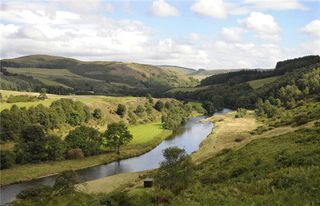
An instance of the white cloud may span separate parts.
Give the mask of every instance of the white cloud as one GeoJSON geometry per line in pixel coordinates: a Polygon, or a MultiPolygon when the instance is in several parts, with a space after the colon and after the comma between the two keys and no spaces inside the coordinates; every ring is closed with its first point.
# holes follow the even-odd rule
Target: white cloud
{"type": "Polygon", "coordinates": [[[171,16],[178,16],[180,15],[178,10],[173,6],[168,3],[164,0],[154,0],[151,7],[151,14],[155,15],[156,16],[166,17],[171,16]]]}
{"type": "Polygon", "coordinates": [[[220,38],[226,41],[233,42],[237,42],[241,41],[241,34],[246,31],[242,28],[238,27],[232,27],[230,28],[222,28],[221,32],[220,33],[220,38]]]}
{"type": "Polygon", "coordinates": [[[302,28],[301,27],[301,31],[312,36],[316,37],[320,37],[320,19],[315,19],[317,20],[314,20],[302,28]]]}
{"type": "Polygon", "coordinates": [[[276,41],[280,39],[279,35],[281,30],[279,26],[273,17],[273,16],[259,12],[251,12],[248,17],[242,20],[239,20],[239,23],[245,27],[245,28],[254,30],[257,34],[258,37],[262,39],[276,41]]]}
{"type": "Polygon", "coordinates": [[[207,16],[218,19],[222,19],[226,17],[227,15],[227,9],[225,4],[223,0],[198,0],[191,6],[191,10],[195,12],[200,15],[207,16]]]}
{"type": "Polygon", "coordinates": [[[301,4],[296,0],[245,0],[245,3],[252,4],[257,8],[263,9],[276,10],[306,10],[306,7],[302,4],[301,4]]]}

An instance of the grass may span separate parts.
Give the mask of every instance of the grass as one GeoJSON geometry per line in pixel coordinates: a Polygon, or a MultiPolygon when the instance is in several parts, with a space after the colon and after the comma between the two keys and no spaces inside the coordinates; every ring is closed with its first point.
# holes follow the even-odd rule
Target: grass
{"type": "MultiPolygon", "coordinates": [[[[126,104],[130,103],[139,102],[140,101],[138,100],[143,98],[133,97],[116,97],[106,96],[84,95],[61,95],[47,94],[48,98],[48,99],[36,101],[37,102],[23,102],[11,103],[1,102],[0,105],[0,111],[4,110],[5,109],[10,109],[14,104],[18,106],[19,107],[24,107],[28,108],[32,106],[35,106],[39,104],[43,104],[45,106],[50,106],[53,101],[63,98],[67,98],[72,99],[83,102],[83,103],[88,104],[110,103],[116,104],[126,104]]],[[[40,93],[30,92],[11,91],[9,90],[0,90],[0,92],[5,100],[9,95],[23,95],[38,96],[39,94],[40,93]]]]}
{"type": "Polygon", "coordinates": [[[275,205],[318,205],[320,202],[320,157],[319,152],[320,142],[319,129],[311,128],[313,129],[301,129],[291,132],[270,138],[257,139],[252,141],[245,146],[237,150],[226,150],[211,158],[199,165],[194,176],[192,183],[188,189],[171,202],[172,205],[275,205]]]}
{"type": "Polygon", "coordinates": [[[110,176],[91,181],[89,181],[85,183],[77,185],[77,190],[87,193],[108,193],[112,192],[116,190],[120,190],[123,188],[129,187],[131,185],[142,183],[140,180],[141,175],[146,172],[138,172],[134,173],[124,173],[110,176]]]}
{"type": "Polygon", "coordinates": [[[280,78],[280,76],[276,76],[274,77],[270,77],[262,79],[255,80],[249,81],[248,82],[250,86],[254,89],[256,89],[260,88],[266,84],[269,84],[273,82],[279,78],[280,78]]]}
{"type": "Polygon", "coordinates": [[[163,129],[160,121],[157,121],[152,123],[134,126],[129,127],[129,130],[134,137],[134,139],[129,143],[132,144],[143,144],[154,140],[152,139],[156,137],[159,135],[163,132],[163,129]]]}
{"type": "Polygon", "coordinates": [[[242,118],[235,118],[235,112],[231,112],[223,115],[216,115],[206,120],[214,122],[214,127],[211,133],[208,138],[203,141],[200,146],[200,149],[192,155],[192,159],[197,163],[201,162],[211,157],[218,152],[223,149],[227,148],[231,148],[240,144],[235,141],[236,138],[247,138],[251,135],[249,132],[257,128],[259,124],[256,119],[252,112],[242,118]]]}
{"type": "Polygon", "coordinates": [[[154,133],[153,135],[147,136],[140,137],[139,135],[144,126],[150,130],[152,128],[159,130],[158,123],[154,123],[141,126],[136,126],[129,128],[132,130],[137,132],[133,132],[133,138],[134,144],[127,145],[122,147],[120,155],[116,155],[115,153],[108,153],[76,160],[68,160],[48,162],[46,163],[34,164],[16,165],[12,168],[3,170],[1,172],[1,185],[5,185],[23,181],[27,181],[38,177],[51,175],[54,174],[69,170],[76,170],[103,164],[109,163],[116,160],[120,159],[124,159],[142,154],[150,150],[160,143],[163,140],[171,135],[173,131],[161,129],[161,132],[154,133]]]}
{"type": "Polygon", "coordinates": [[[75,74],[66,69],[55,69],[35,68],[16,68],[6,67],[7,71],[14,74],[22,74],[27,76],[31,76],[45,84],[51,86],[62,86],[67,88],[71,88],[69,87],[56,81],[56,79],[60,79],[77,80],[85,80],[98,81],[98,80],[87,78],[86,77],[75,74]]]}

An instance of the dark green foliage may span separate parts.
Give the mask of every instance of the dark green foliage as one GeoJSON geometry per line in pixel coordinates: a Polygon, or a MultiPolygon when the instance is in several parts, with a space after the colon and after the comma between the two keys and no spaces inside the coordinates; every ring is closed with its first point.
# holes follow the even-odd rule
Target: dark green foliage
{"type": "Polygon", "coordinates": [[[53,160],[60,160],[64,159],[64,155],[65,151],[64,143],[61,141],[59,137],[53,136],[46,136],[44,132],[43,127],[39,125],[31,125],[23,129],[19,140],[15,147],[16,157],[16,163],[26,163],[30,162],[34,163],[38,163],[42,161],[53,160]]]}
{"type": "Polygon", "coordinates": [[[96,108],[93,113],[92,116],[96,119],[101,119],[102,117],[102,113],[101,109],[97,108],[96,108]]]}
{"type": "Polygon", "coordinates": [[[151,104],[153,104],[153,99],[151,95],[152,94],[147,94],[146,99],[147,97],[148,102],[151,104]]]}
{"type": "Polygon", "coordinates": [[[1,121],[0,128],[0,134],[1,140],[18,140],[21,134],[21,130],[28,124],[38,124],[42,125],[45,130],[60,128],[58,127],[66,123],[71,125],[76,126],[88,121],[91,117],[90,111],[88,107],[82,103],[78,101],[74,101],[70,99],[59,99],[61,100],[54,101],[50,107],[46,107],[40,104],[35,107],[30,107],[29,109],[23,108],[19,108],[15,105],[12,106],[10,110],[5,109],[1,112],[0,117],[1,121]]]}
{"type": "Polygon", "coordinates": [[[114,149],[118,155],[120,152],[120,147],[125,144],[127,144],[131,141],[133,137],[128,130],[127,126],[123,123],[119,122],[121,123],[113,123],[109,124],[107,129],[104,135],[105,139],[104,140],[104,145],[109,147],[114,148],[114,149]]]}
{"type": "Polygon", "coordinates": [[[43,100],[48,98],[46,94],[47,92],[48,91],[44,88],[41,88],[40,93],[38,97],[40,100],[43,100]]]}
{"type": "Polygon", "coordinates": [[[51,135],[47,137],[46,147],[46,151],[48,155],[48,160],[54,160],[52,161],[62,160],[64,159],[65,151],[66,149],[63,141],[57,136],[51,135]]]}
{"type": "Polygon", "coordinates": [[[283,74],[287,72],[291,72],[295,70],[300,68],[309,66],[310,65],[320,63],[320,57],[315,55],[313,56],[307,56],[299,58],[292,59],[283,61],[277,63],[275,70],[275,73],[279,74],[283,74]]]}
{"type": "Polygon", "coordinates": [[[145,109],[142,105],[138,105],[135,110],[134,112],[137,114],[143,113],[145,110],[145,109]]]}
{"type": "Polygon", "coordinates": [[[57,194],[62,195],[68,194],[74,192],[74,185],[78,183],[77,177],[75,172],[73,171],[65,171],[67,172],[60,173],[56,178],[54,186],[53,185],[54,194],[57,195],[57,194]]]}
{"type": "Polygon", "coordinates": [[[39,185],[31,188],[26,189],[20,192],[17,196],[18,199],[26,200],[31,199],[42,198],[40,199],[48,198],[50,195],[52,191],[52,187],[43,185],[39,185]]]}
{"type": "Polygon", "coordinates": [[[73,149],[80,148],[83,152],[85,156],[90,156],[95,155],[100,153],[101,151],[102,138],[100,133],[96,129],[89,127],[83,126],[81,126],[69,132],[65,139],[66,146],[68,150],[73,149]]]}
{"type": "Polygon", "coordinates": [[[209,115],[213,115],[217,110],[217,108],[215,108],[214,103],[208,101],[204,101],[202,105],[204,109],[205,109],[207,114],[209,115]]]}
{"type": "Polygon", "coordinates": [[[15,149],[16,149],[17,157],[17,162],[23,162],[21,163],[30,162],[37,163],[48,159],[48,154],[46,149],[47,139],[42,126],[36,125],[30,125],[23,129],[21,135],[20,139],[15,149]]]}
{"type": "Polygon", "coordinates": [[[91,115],[89,108],[81,102],[77,101],[74,101],[70,99],[60,99],[56,101],[55,101],[51,104],[50,108],[58,112],[60,114],[58,115],[63,115],[62,118],[64,118],[66,123],[71,124],[69,125],[75,126],[79,125],[84,122],[86,122],[90,119],[91,115]]]}
{"type": "Polygon", "coordinates": [[[118,106],[116,112],[119,116],[124,117],[126,113],[127,108],[126,107],[126,106],[122,104],[118,104],[118,106]]]}
{"type": "Polygon", "coordinates": [[[252,80],[266,78],[274,75],[272,70],[240,70],[242,71],[231,72],[214,75],[209,77],[202,80],[201,83],[202,86],[219,84],[226,83],[231,84],[235,84],[244,82],[252,80]]]}
{"type": "Polygon", "coordinates": [[[19,95],[15,96],[11,95],[7,98],[6,102],[9,103],[25,102],[33,102],[38,100],[38,98],[34,96],[24,95],[19,95]]]}
{"type": "Polygon", "coordinates": [[[191,112],[188,107],[180,103],[172,101],[173,102],[166,102],[166,110],[162,117],[162,124],[163,128],[167,129],[174,130],[181,126],[181,124],[183,124],[190,115],[191,112]]]}
{"type": "Polygon", "coordinates": [[[167,189],[171,191],[176,194],[177,194],[182,190],[186,188],[190,182],[190,177],[193,172],[193,165],[190,158],[186,153],[184,149],[182,149],[175,147],[171,147],[163,150],[163,155],[165,159],[160,165],[160,167],[155,176],[155,180],[157,185],[160,189],[167,189]]]}
{"type": "Polygon", "coordinates": [[[0,117],[1,121],[0,128],[0,132],[1,140],[17,140],[21,134],[21,131],[24,126],[31,123],[30,120],[30,116],[28,115],[28,111],[24,108],[20,109],[15,105],[13,105],[10,110],[5,109],[1,112],[0,117]]]}
{"type": "Polygon", "coordinates": [[[161,112],[164,108],[164,103],[160,100],[158,100],[155,105],[154,107],[157,111],[161,112]]]}
{"type": "Polygon", "coordinates": [[[1,171],[2,169],[6,169],[10,168],[14,165],[15,161],[15,155],[14,153],[10,151],[6,151],[0,150],[0,160],[1,162],[0,167],[1,171]]]}
{"type": "Polygon", "coordinates": [[[66,156],[67,159],[80,159],[84,157],[84,155],[83,151],[79,148],[74,148],[76,149],[71,149],[67,151],[66,156]]]}

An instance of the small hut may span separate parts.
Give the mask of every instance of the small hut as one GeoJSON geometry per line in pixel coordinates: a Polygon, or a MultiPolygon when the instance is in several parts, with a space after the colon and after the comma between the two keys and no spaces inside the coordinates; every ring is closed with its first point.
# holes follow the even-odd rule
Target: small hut
{"type": "Polygon", "coordinates": [[[148,178],[144,179],[144,188],[149,188],[153,187],[153,180],[154,182],[153,178],[148,178]]]}

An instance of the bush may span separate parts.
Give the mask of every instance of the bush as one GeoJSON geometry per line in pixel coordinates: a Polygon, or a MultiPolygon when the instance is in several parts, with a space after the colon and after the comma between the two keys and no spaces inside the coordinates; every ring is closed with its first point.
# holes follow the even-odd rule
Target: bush
{"type": "Polygon", "coordinates": [[[142,105],[138,105],[135,110],[134,112],[138,114],[142,113],[146,110],[145,109],[142,105]]]}
{"type": "Polygon", "coordinates": [[[155,180],[157,185],[160,189],[167,189],[176,194],[177,194],[188,186],[193,172],[193,164],[190,158],[186,153],[184,149],[181,149],[177,147],[171,147],[163,150],[163,155],[166,159],[160,163],[160,167],[155,176],[155,180]]]}
{"type": "Polygon", "coordinates": [[[7,151],[2,151],[1,149],[0,154],[1,162],[0,169],[3,170],[1,169],[6,169],[10,168],[14,165],[15,161],[15,154],[13,152],[7,151]]]}
{"type": "Polygon", "coordinates": [[[97,108],[96,108],[93,113],[92,116],[96,119],[101,119],[102,117],[102,113],[101,109],[97,108]]]}
{"type": "Polygon", "coordinates": [[[22,200],[38,198],[39,197],[44,198],[49,197],[52,191],[52,188],[50,186],[40,185],[38,186],[26,189],[20,192],[17,196],[18,199],[24,199],[22,200]]]}
{"type": "Polygon", "coordinates": [[[80,159],[84,157],[84,153],[83,152],[80,148],[75,148],[77,149],[71,149],[67,151],[66,156],[67,159],[80,159]]]}
{"type": "Polygon", "coordinates": [[[247,114],[247,110],[243,108],[239,108],[238,107],[237,112],[235,116],[235,118],[242,118],[247,114]]]}
{"type": "Polygon", "coordinates": [[[25,102],[33,102],[38,100],[37,97],[33,96],[24,95],[20,95],[14,96],[10,95],[7,100],[6,102],[9,103],[25,102]]]}
{"type": "Polygon", "coordinates": [[[164,108],[165,107],[164,103],[160,100],[158,100],[155,105],[154,107],[157,111],[161,112],[164,108]]]}
{"type": "Polygon", "coordinates": [[[116,112],[119,116],[124,117],[126,112],[126,106],[122,104],[118,104],[118,106],[116,112]]]}

